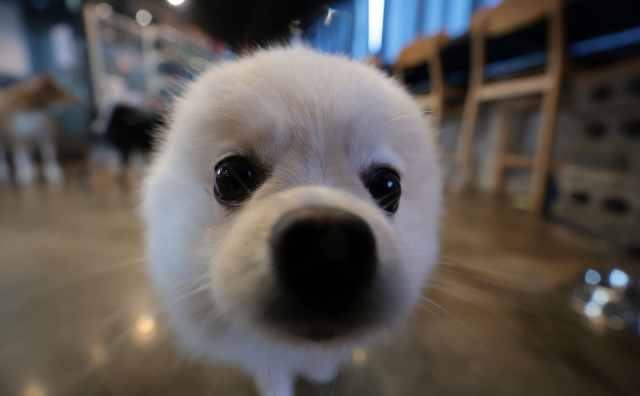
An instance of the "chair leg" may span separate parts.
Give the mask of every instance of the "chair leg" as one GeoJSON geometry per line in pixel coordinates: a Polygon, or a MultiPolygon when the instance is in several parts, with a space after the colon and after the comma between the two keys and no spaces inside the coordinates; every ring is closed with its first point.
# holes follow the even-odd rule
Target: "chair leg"
{"type": "Polygon", "coordinates": [[[502,102],[502,107],[500,111],[500,117],[499,128],[497,132],[496,153],[496,161],[494,175],[493,194],[495,195],[504,189],[505,175],[506,171],[505,164],[505,158],[508,153],[509,130],[509,126],[512,110],[512,102],[508,100],[502,102]]]}
{"type": "Polygon", "coordinates": [[[460,192],[466,188],[469,183],[471,178],[472,166],[471,149],[474,131],[478,114],[480,102],[474,95],[470,93],[464,108],[463,113],[462,121],[459,134],[458,145],[455,155],[455,161],[459,167],[457,176],[453,181],[453,187],[456,192],[460,192]]]}
{"type": "Polygon", "coordinates": [[[433,118],[431,123],[433,130],[434,141],[437,146],[441,132],[443,109],[443,105],[439,104],[432,109],[432,113],[429,115],[433,118]]]}
{"type": "Polygon", "coordinates": [[[1,142],[0,143],[0,183],[3,183],[9,181],[10,176],[9,169],[10,171],[7,156],[5,152],[5,150],[1,142]]]}
{"type": "Polygon", "coordinates": [[[533,168],[532,193],[533,201],[533,209],[538,214],[542,214],[546,194],[547,180],[550,168],[551,156],[551,152],[557,107],[559,98],[559,84],[554,89],[544,94],[542,101],[541,114],[538,134],[537,137],[537,145],[533,168]]]}

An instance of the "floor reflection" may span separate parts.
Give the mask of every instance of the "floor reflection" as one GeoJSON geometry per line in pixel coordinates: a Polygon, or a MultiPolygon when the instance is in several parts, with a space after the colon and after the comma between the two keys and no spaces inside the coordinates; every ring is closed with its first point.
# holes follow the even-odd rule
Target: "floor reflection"
{"type": "Polygon", "coordinates": [[[156,334],[156,323],[155,319],[151,316],[147,314],[138,319],[134,335],[137,340],[143,343],[147,342],[154,338],[156,334]]]}
{"type": "Polygon", "coordinates": [[[22,392],[19,394],[22,396],[47,396],[47,394],[41,386],[36,383],[31,383],[27,385],[26,385],[22,392]]]}
{"type": "MultiPolygon", "coordinates": [[[[443,260],[430,278],[421,303],[408,322],[379,344],[354,351],[350,364],[329,384],[314,385],[300,380],[297,392],[298,396],[341,395],[357,396],[490,395],[634,395],[640,387],[640,338],[638,332],[635,288],[637,269],[604,246],[518,211],[503,209],[477,198],[449,199],[443,234],[443,260]]],[[[252,381],[231,367],[209,367],[191,360],[176,347],[143,268],[140,225],[135,215],[135,195],[125,195],[106,181],[83,193],[71,181],[57,191],[37,188],[25,199],[20,192],[8,189],[0,192],[0,395],[34,396],[65,395],[222,395],[227,396],[256,395],[252,381]]]]}

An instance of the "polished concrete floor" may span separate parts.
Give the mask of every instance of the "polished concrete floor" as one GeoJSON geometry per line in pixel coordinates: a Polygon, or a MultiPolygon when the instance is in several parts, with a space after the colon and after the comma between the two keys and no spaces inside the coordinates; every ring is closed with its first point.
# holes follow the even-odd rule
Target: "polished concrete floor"
{"type": "MultiPolygon", "coordinates": [[[[420,395],[640,395],[640,337],[630,332],[609,330],[598,321],[581,316],[571,308],[571,294],[586,269],[622,268],[631,273],[638,270],[602,245],[565,229],[478,198],[448,198],[448,209],[444,221],[442,262],[424,292],[426,298],[406,325],[391,338],[374,347],[356,351],[351,365],[345,368],[332,383],[320,386],[299,381],[297,395],[403,396],[420,395]]],[[[5,186],[0,191],[0,396],[101,395],[222,395],[226,396],[257,395],[250,379],[232,368],[210,367],[191,361],[177,349],[147,280],[141,258],[141,226],[135,215],[135,193],[124,194],[105,178],[90,187],[71,182],[58,189],[40,187],[25,191],[5,186]]]]}

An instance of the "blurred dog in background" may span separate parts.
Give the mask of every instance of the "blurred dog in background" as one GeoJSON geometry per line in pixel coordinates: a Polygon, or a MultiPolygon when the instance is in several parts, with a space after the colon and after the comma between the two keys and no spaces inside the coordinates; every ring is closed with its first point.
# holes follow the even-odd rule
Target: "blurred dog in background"
{"type": "Polygon", "coordinates": [[[165,123],[158,112],[139,106],[121,103],[117,103],[101,109],[96,110],[96,117],[92,125],[93,138],[92,161],[92,166],[99,166],[109,161],[105,157],[110,153],[115,154],[115,169],[112,170],[119,187],[124,191],[128,191],[130,187],[128,170],[137,159],[141,159],[142,164],[136,164],[144,166],[147,162],[146,158],[152,148],[155,132],[165,123]]]}
{"type": "Polygon", "coordinates": [[[43,176],[48,182],[56,184],[62,182],[63,174],[56,157],[55,137],[57,126],[54,117],[57,104],[76,104],[77,100],[74,96],[62,88],[48,75],[39,75],[32,78],[12,85],[0,92],[0,181],[7,181],[11,178],[8,154],[12,157],[16,180],[21,184],[26,185],[33,183],[37,176],[37,171],[34,165],[34,153],[39,153],[41,159],[43,176]]]}

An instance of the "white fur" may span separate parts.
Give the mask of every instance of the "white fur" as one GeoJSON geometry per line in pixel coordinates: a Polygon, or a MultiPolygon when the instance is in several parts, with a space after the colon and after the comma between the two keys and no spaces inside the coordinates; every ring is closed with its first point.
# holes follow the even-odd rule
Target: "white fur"
{"type": "Polygon", "coordinates": [[[328,381],[357,344],[373,340],[403,318],[416,302],[422,285],[437,256],[441,185],[431,133],[421,109],[397,83],[373,68],[339,57],[320,54],[307,49],[270,49],[246,58],[214,67],[189,86],[172,113],[171,122],[144,186],[143,214],[147,225],[146,238],[149,269],[166,306],[169,320],[185,347],[193,354],[210,361],[237,365],[255,376],[262,395],[292,396],[295,375],[303,375],[317,381],[328,381]],[[319,343],[297,339],[259,319],[261,297],[275,285],[267,243],[272,227],[285,212],[309,205],[324,205],[348,210],[366,220],[375,235],[379,262],[377,277],[386,287],[385,304],[379,307],[380,323],[334,341],[319,343]],[[216,164],[226,156],[251,150],[271,172],[265,183],[235,211],[225,209],[212,197],[216,164]],[[374,163],[387,164],[400,172],[403,192],[397,213],[389,217],[373,201],[358,175],[374,163]]]}

